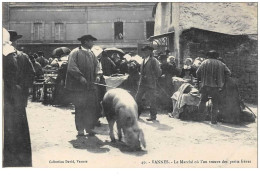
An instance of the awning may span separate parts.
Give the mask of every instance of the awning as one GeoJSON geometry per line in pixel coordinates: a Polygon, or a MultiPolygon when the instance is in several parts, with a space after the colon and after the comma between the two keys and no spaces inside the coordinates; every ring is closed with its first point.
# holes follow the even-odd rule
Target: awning
{"type": "Polygon", "coordinates": [[[157,35],[152,36],[147,39],[149,41],[153,41],[153,40],[161,38],[171,36],[169,35],[174,35],[174,31],[166,33],[163,34],[157,35]]]}

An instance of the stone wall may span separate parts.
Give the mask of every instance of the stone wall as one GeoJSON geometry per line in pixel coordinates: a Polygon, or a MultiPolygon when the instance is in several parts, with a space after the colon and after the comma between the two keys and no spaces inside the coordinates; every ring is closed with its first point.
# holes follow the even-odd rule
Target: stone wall
{"type": "Polygon", "coordinates": [[[224,62],[232,72],[232,76],[237,79],[239,91],[242,98],[246,102],[250,103],[257,104],[258,96],[258,51],[257,40],[253,40],[249,38],[243,38],[241,39],[238,38],[236,42],[234,41],[229,41],[230,43],[229,45],[218,42],[210,42],[206,44],[195,42],[190,41],[183,44],[182,61],[186,58],[190,57],[194,59],[197,57],[199,50],[208,51],[214,49],[218,51],[220,55],[224,60],[224,62]]]}
{"type": "Polygon", "coordinates": [[[252,40],[248,40],[248,42],[237,46],[235,51],[235,55],[234,56],[236,57],[234,61],[230,62],[232,60],[227,60],[227,64],[232,71],[234,76],[238,79],[239,89],[242,98],[247,102],[257,104],[258,96],[258,60],[257,45],[257,41],[252,40]]]}

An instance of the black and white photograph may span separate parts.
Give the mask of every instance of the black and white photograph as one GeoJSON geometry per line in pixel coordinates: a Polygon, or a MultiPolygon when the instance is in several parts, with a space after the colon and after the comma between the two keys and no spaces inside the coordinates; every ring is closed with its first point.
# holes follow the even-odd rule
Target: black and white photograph
{"type": "Polygon", "coordinates": [[[258,105],[258,2],[253,2],[86,2],[2,2],[2,151],[2,168],[28,167],[33,168],[258,168],[258,123],[257,119],[258,105]]]}

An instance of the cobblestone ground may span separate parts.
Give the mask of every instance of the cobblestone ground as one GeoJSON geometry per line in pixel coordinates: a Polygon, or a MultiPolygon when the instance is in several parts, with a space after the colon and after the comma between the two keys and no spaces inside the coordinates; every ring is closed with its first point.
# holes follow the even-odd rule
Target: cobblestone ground
{"type": "MultiPolygon", "coordinates": [[[[148,113],[144,113],[139,121],[139,125],[144,131],[147,146],[144,150],[135,152],[129,152],[123,143],[119,142],[113,143],[110,142],[108,125],[105,118],[101,119],[102,126],[94,129],[98,134],[94,137],[83,137],[77,138],[74,122],[73,106],[67,107],[59,107],[47,106],[37,102],[29,102],[27,109],[27,114],[30,130],[32,147],[33,163],[33,167],[256,167],[257,159],[257,122],[240,125],[235,125],[219,123],[218,125],[212,125],[207,122],[182,121],[182,120],[171,118],[166,113],[162,112],[158,115],[158,121],[152,122],[147,122],[148,113]]],[[[249,105],[253,112],[257,113],[257,106],[253,105],[249,105]]]]}

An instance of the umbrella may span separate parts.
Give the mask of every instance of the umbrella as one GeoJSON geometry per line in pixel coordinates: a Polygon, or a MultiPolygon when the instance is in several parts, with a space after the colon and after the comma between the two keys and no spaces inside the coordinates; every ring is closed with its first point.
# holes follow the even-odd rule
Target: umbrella
{"type": "Polygon", "coordinates": [[[132,57],[131,60],[135,60],[137,63],[142,64],[143,60],[143,58],[138,55],[136,55],[132,57]]]}
{"type": "Polygon", "coordinates": [[[126,54],[125,53],[123,50],[122,50],[114,47],[112,48],[107,48],[103,51],[105,51],[109,54],[118,53],[121,57],[126,54]]]}
{"type": "Polygon", "coordinates": [[[54,49],[52,55],[54,56],[61,57],[63,55],[68,55],[71,51],[69,48],[65,47],[61,47],[54,49]]]}
{"type": "Polygon", "coordinates": [[[132,58],[131,55],[127,54],[122,57],[125,58],[127,62],[128,60],[128,63],[131,59],[132,58]]]}
{"type": "Polygon", "coordinates": [[[91,49],[91,50],[95,55],[97,58],[103,51],[103,49],[99,46],[93,46],[91,49]]]}

